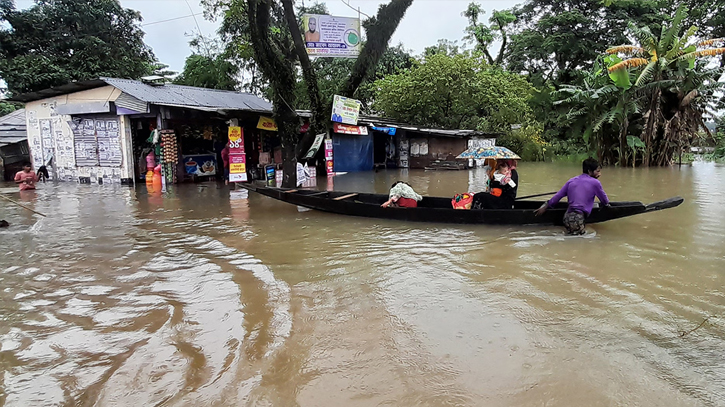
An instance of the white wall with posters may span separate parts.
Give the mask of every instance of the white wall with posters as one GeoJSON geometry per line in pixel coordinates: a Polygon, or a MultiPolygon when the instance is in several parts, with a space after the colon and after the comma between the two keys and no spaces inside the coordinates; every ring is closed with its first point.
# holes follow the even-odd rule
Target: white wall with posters
{"type": "Polygon", "coordinates": [[[81,178],[88,180],[92,183],[110,183],[133,182],[134,176],[130,124],[128,117],[107,113],[72,115],[57,114],[56,109],[62,105],[75,105],[95,103],[107,103],[115,101],[121,91],[111,85],[99,88],[35,101],[26,104],[26,114],[28,141],[35,170],[53,158],[55,171],[48,167],[51,177],[57,176],[58,180],[79,182],[81,178]]]}

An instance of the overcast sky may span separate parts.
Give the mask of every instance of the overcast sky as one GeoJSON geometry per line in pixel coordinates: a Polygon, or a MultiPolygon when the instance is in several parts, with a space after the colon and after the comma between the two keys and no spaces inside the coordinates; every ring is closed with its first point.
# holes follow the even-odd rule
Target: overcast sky
{"type": "MultiPolygon", "coordinates": [[[[189,17],[155,24],[155,22],[191,15],[190,7],[196,13],[202,13],[202,6],[193,0],[189,0],[188,6],[185,0],[120,0],[123,6],[141,11],[144,21],[145,40],[153,49],[159,60],[169,65],[173,69],[179,71],[183,69],[185,59],[191,52],[188,46],[189,35],[198,31],[194,19],[189,17]]],[[[421,53],[425,47],[435,44],[440,39],[461,40],[467,21],[461,14],[471,0],[415,0],[392,39],[391,46],[402,42],[407,49],[412,49],[415,54],[421,53]]],[[[330,0],[325,2],[332,15],[355,17],[358,13],[345,5],[342,0],[330,0]]],[[[350,5],[369,15],[375,15],[379,5],[388,1],[370,0],[349,0],[350,5]]],[[[487,16],[494,10],[509,8],[520,2],[516,0],[480,0],[487,12],[487,16]]],[[[202,33],[206,35],[213,34],[218,28],[218,23],[207,21],[200,14],[196,18],[202,33]]],[[[315,1],[305,0],[308,5],[315,1]]],[[[301,4],[301,0],[296,1],[301,4]]]]}
{"type": "MultiPolygon", "coordinates": [[[[185,59],[191,52],[188,43],[192,34],[200,30],[205,35],[215,34],[219,23],[206,21],[201,13],[203,9],[197,0],[151,0],[120,0],[124,7],[140,11],[143,17],[143,29],[146,33],[145,42],[152,47],[155,54],[160,61],[169,65],[171,69],[178,71],[183,69],[185,59]],[[198,29],[193,17],[188,17],[192,12],[201,14],[196,17],[199,27],[198,29]]],[[[472,0],[414,0],[391,42],[391,46],[402,42],[407,49],[412,49],[415,55],[421,53],[425,47],[433,45],[440,39],[461,40],[467,21],[461,14],[472,0]]],[[[512,7],[523,0],[478,0],[487,12],[484,18],[487,19],[493,9],[498,10],[512,7]]],[[[325,2],[332,15],[354,17],[358,14],[344,4],[342,0],[329,0],[325,2]]],[[[348,0],[352,6],[369,15],[374,15],[379,5],[388,1],[368,0],[348,0]]],[[[25,8],[33,4],[32,0],[16,0],[16,7],[25,8]]],[[[308,6],[315,1],[304,0],[308,6]]],[[[297,0],[297,4],[302,4],[302,0],[297,0]]]]}

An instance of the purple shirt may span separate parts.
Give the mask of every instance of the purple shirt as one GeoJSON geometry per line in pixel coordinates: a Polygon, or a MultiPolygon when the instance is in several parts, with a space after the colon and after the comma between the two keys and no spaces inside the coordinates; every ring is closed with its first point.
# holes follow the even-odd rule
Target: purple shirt
{"type": "Polygon", "coordinates": [[[583,174],[576,177],[572,178],[563,186],[561,190],[548,201],[548,206],[551,207],[555,205],[566,195],[568,199],[569,209],[578,210],[588,215],[590,214],[594,203],[594,198],[598,197],[601,203],[606,205],[609,204],[609,200],[599,180],[587,174],[583,174]]]}

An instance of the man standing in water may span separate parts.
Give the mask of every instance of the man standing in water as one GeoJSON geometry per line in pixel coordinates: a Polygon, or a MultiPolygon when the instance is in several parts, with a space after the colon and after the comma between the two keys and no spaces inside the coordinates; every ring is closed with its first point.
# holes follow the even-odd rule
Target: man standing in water
{"type": "Polygon", "coordinates": [[[22,170],[15,174],[14,182],[19,185],[21,191],[28,190],[35,190],[35,183],[38,182],[38,177],[32,170],[31,163],[25,163],[22,170]]]}
{"type": "Polygon", "coordinates": [[[600,202],[606,206],[609,206],[609,200],[599,180],[601,173],[601,167],[598,162],[594,158],[589,158],[583,161],[583,174],[570,179],[557,194],[552,197],[549,201],[544,203],[536,212],[536,216],[540,216],[550,207],[554,206],[566,195],[569,203],[568,208],[563,220],[565,226],[568,234],[573,235],[581,235],[585,233],[585,220],[589,215],[593,207],[595,197],[599,198],[600,202]]]}

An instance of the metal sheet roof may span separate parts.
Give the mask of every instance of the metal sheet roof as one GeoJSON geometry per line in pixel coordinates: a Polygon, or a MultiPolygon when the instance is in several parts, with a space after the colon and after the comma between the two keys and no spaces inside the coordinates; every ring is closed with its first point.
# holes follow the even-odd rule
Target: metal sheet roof
{"type": "Polygon", "coordinates": [[[107,85],[105,81],[98,79],[93,80],[73,82],[60,86],[14,96],[7,100],[25,103],[58,96],[81,91],[98,88],[107,85]]]}
{"type": "Polygon", "coordinates": [[[272,113],[272,104],[252,94],[232,91],[226,91],[169,84],[157,85],[151,85],[132,80],[108,78],[102,78],[105,82],[142,101],[153,104],[178,107],[201,108],[207,108],[211,110],[243,110],[267,113],[272,113]]]}
{"type": "Polygon", "coordinates": [[[21,109],[4,116],[0,117],[0,147],[27,140],[25,109],[21,109]]]}
{"type": "Polygon", "coordinates": [[[15,96],[7,100],[25,103],[109,85],[116,87],[125,93],[147,103],[169,106],[194,108],[212,111],[221,110],[241,110],[272,114],[272,104],[253,94],[231,91],[227,91],[168,84],[153,85],[134,80],[111,78],[101,78],[96,80],[74,82],[64,85],[43,90],[15,96]]]}
{"type": "Polygon", "coordinates": [[[26,125],[25,109],[19,109],[4,116],[0,117],[0,128],[17,128],[22,127],[22,129],[25,129],[26,125]]]}

